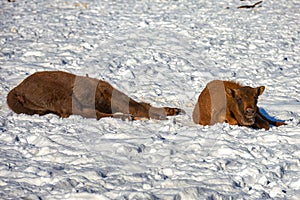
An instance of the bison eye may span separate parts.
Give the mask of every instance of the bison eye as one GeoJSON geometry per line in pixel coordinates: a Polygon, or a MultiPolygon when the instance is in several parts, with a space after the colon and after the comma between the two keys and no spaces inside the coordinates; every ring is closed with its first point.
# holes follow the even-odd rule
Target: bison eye
{"type": "Polygon", "coordinates": [[[236,100],[238,104],[241,104],[242,103],[242,99],[239,97],[237,97],[236,100]]]}

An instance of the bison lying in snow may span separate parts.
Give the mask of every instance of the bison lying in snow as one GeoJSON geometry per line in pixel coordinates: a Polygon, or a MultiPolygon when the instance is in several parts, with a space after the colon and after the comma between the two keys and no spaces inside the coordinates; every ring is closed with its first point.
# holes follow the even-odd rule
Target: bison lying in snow
{"type": "Polygon", "coordinates": [[[227,122],[231,125],[247,126],[260,129],[261,128],[270,129],[270,124],[276,126],[284,125],[284,122],[278,122],[272,121],[263,116],[259,110],[257,106],[257,102],[258,96],[264,92],[265,87],[261,86],[256,88],[254,88],[247,86],[243,86],[237,83],[230,81],[226,81],[214,80],[207,84],[205,88],[201,93],[199,97],[193,112],[193,119],[195,123],[203,125],[211,125],[217,123],[227,122]]]}
{"type": "Polygon", "coordinates": [[[88,77],[78,76],[69,73],[58,71],[46,71],[44,72],[38,72],[28,77],[19,85],[10,91],[7,97],[7,103],[12,110],[17,113],[23,113],[31,115],[36,114],[42,115],[52,113],[64,118],[74,114],[89,118],[94,118],[99,119],[105,117],[127,118],[135,120],[145,118],[165,119],[167,116],[176,115],[184,111],[180,109],[176,108],[163,107],[163,108],[154,107],[147,103],[135,101],[123,93],[114,88],[107,82],[88,77]]]}

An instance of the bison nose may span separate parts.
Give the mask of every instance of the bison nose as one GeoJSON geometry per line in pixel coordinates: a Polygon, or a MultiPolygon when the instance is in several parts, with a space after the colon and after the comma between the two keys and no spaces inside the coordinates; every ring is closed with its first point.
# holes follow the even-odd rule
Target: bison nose
{"type": "Polygon", "coordinates": [[[251,108],[247,108],[246,110],[246,114],[249,115],[254,115],[255,114],[255,110],[251,108]]]}

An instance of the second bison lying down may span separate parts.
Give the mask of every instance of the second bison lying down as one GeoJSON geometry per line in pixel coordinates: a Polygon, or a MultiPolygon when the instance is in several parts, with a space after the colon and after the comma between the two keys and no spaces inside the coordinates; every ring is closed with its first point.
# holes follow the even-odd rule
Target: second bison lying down
{"type": "Polygon", "coordinates": [[[154,107],[147,103],[141,102],[137,102],[118,90],[114,88],[108,83],[104,81],[92,78],[81,76],[59,71],[46,71],[44,72],[38,72],[28,77],[19,85],[10,91],[7,97],[7,103],[12,110],[17,113],[23,113],[31,115],[36,114],[42,115],[52,113],[62,117],[67,117],[73,114],[81,115],[90,118],[116,117],[121,118],[138,119],[147,118],[164,119],[168,116],[175,115],[185,111],[176,108],[162,107],[163,108],[154,107]]]}
{"type": "Polygon", "coordinates": [[[284,125],[284,122],[275,122],[268,119],[264,116],[262,114],[257,106],[258,96],[264,92],[265,87],[261,86],[256,88],[254,88],[247,86],[243,86],[235,82],[229,81],[225,81],[215,80],[210,82],[201,93],[194,109],[193,115],[193,119],[195,123],[203,125],[213,125],[211,124],[226,122],[233,125],[247,126],[260,129],[261,128],[270,129],[270,124],[276,126],[284,125]]]}

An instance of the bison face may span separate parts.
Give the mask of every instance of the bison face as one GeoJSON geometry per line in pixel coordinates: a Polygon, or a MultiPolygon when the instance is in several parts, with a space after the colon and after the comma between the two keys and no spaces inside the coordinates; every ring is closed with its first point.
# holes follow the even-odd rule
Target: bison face
{"type": "Polygon", "coordinates": [[[264,86],[259,86],[261,87],[254,88],[247,86],[236,89],[230,89],[226,88],[226,94],[230,96],[232,100],[230,103],[235,104],[230,106],[231,110],[232,113],[240,125],[249,126],[253,125],[255,121],[255,116],[258,108],[257,106],[257,102],[258,96],[262,94],[265,88],[264,86]]]}

